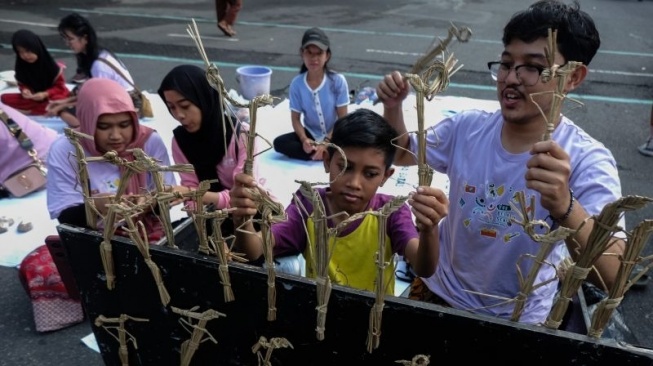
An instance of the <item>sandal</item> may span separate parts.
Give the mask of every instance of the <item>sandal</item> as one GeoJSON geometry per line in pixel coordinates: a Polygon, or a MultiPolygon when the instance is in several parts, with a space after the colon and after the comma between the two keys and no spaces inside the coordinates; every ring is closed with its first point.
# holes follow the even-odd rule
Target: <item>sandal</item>
{"type": "Polygon", "coordinates": [[[226,23],[224,24],[222,23],[218,23],[218,27],[226,36],[231,37],[234,35],[229,29],[229,27],[226,23]]]}

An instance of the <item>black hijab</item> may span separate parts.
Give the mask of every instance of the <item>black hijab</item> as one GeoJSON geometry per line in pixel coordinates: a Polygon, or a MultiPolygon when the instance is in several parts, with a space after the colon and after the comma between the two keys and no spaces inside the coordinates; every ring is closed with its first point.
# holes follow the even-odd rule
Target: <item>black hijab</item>
{"type": "Polygon", "coordinates": [[[28,30],[22,29],[15,32],[12,37],[12,46],[16,55],[15,70],[15,78],[18,82],[27,86],[34,93],[45,91],[53,86],[53,84],[60,72],[60,66],[56,63],[38,35],[28,30]],[[17,47],[21,47],[36,54],[38,57],[37,61],[33,63],[29,63],[20,58],[17,47]]]}
{"type": "MultiPolygon", "coordinates": [[[[180,126],[173,130],[174,137],[181,150],[194,168],[197,176],[200,181],[218,178],[216,168],[223,158],[233,133],[231,118],[225,117],[225,127],[222,123],[223,112],[221,102],[220,93],[211,87],[207,80],[205,72],[200,67],[192,65],[181,65],[175,67],[164,77],[158,90],[158,94],[165,103],[164,91],[175,90],[201,110],[202,118],[200,129],[194,133],[190,133],[180,126]]],[[[210,192],[218,192],[225,188],[219,182],[211,184],[210,192]]]]}

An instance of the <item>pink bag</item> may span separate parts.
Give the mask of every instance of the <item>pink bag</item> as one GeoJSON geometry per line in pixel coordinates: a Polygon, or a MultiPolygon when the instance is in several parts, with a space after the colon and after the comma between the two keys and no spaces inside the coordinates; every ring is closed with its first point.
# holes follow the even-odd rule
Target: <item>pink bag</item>
{"type": "Polygon", "coordinates": [[[6,191],[14,197],[22,197],[28,194],[45,188],[46,184],[46,177],[47,171],[43,163],[39,158],[32,142],[29,138],[16,122],[12,119],[0,108],[0,118],[12,135],[16,138],[19,143],[21,148],[25,150],[27,154],[33,161],[33,163],[20,169],[3,181],[0,189],[6,191]]]}
{"type": "Polygon", "coordinates": [[[24,168],[13,174],[2,183],[2,187],[13,197],[22,197],[30,193],[44,189],[47,181],[46,178],[45,173],[39,165],[35,164],[32,164],[24,168]]]}

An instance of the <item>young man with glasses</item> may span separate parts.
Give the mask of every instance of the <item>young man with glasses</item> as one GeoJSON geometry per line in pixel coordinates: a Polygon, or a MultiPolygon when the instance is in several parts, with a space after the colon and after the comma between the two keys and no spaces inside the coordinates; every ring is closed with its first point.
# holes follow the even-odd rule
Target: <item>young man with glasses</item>
{"type": "MultiPolygon", "coordinates": [[[[564,93],[569,93],[581,84],[588,73],[588,65],[600,46],[599,34],[590,16],[579,9],[578,3],[567,5],[555,0],[537,1],[527,9],[514,14],[505,27],[503,37],[504,48],[499,60],[487,64],[496,83],[500,110],[493,113],[475,110],[465,111],[439,122],[427,130],[426,159],[429,166],[450,178],[449,215],[440,222],[440,255],[436,273],[428,278],[417,278],[411,289],[411,297],[498,317],[511,318],[522,280],[528,273],[540,248],[517,222],[522,222],[515,196],[516,192],[525,192],[526,202],[534,202],[527,209],[531,218],[545,220],[552,229],[558,226],[578,229],[585,220],[585,226],[574,236],[558,242],[537,275],[534,292],[528,296],[520,321],[540,325],[549,314],[557,288],[556,268],[565,254],[565,242],[573,260],[586,245],[594,220],[586,220],[601,211],[605,205],[622,196],[616,163],[610,151],[563,115],[555,120],[551,141],[542,141],[558,80],[544,82],[540,76],[548,66],[545,51],[549,29],[557,29],[557,50],[554,64],[563,65],[570,61],[582,62],[581,66],[569,74],[564,85],[564,93]]],[[[401,136],[397,143],[413,153],[398,148],[395,165],[414,165],[418,149],[416,136],[408,134],[403,120],[402,103],[411,88],[408,82],[398,71],[385,76],[377,88],[377,94],[384,104],[384,116],[401,136]]],[[[617,256],[604,256],[594,265],[608,288],[613,285],[619,263],[617,256]]],[[[607,251],[615,253],[623,252],[623,241],[619,241],[607,251]]],[[[589,278],[603,288],[596,271],[589,274],[589,278]]],[[[620,225],[626,227],[622,218],[620,225]]]]}

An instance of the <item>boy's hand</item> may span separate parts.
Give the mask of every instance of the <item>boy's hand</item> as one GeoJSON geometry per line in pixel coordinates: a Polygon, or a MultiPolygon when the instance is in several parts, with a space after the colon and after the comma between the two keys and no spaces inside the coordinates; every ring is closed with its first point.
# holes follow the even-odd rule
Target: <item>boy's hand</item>
{"type": "Polygon", "coordinates": [[[419,186],[416,191],[410,195],[409,203],[411,207],[411,211],[415,216],[416,220],[416,224],[420,232],[426,230],[431,230],[436,228],[441,219],[448,215],[449,201],[447,195],[441,190],[437,188],[428,186],[419,186]]]}
{"type": "Polygon", "coordinates": [[[253,189],[259,189],[256,180],[250,175],[243,173],[238,173],[234,179],[234,185],[230,191],[231,206],[234,210],[232,212],[234,219],[244,217],[251,217],[257,213],[257,205],[253,198],[251,191],[253,189]]]}
{"type": "Polygon", "coordinates": [[[376,89],[377,96],[384,104],[388,108],[398,107],[407,96],[410,89],[410,84],[407,82],[399,71],[395,71],[390,74],[386,74],[382,81],[378,85],[376,89]]]}
{"type": "Polygon", "coordinates": [[[527,170],[525,175],[526,185],[529,188],[538,191],[541,196],[541,206],[549,211],[552,217],[560,217],[564,216],[568,209],[570,200],[569,181],[571,166],[569,155],[554,141],[542,141],[534,144],[531,150],[532,156],[527,163],[527,170]]]}

